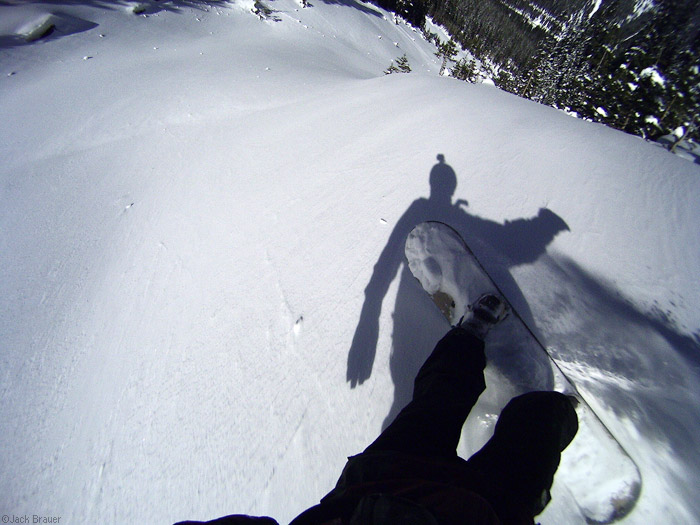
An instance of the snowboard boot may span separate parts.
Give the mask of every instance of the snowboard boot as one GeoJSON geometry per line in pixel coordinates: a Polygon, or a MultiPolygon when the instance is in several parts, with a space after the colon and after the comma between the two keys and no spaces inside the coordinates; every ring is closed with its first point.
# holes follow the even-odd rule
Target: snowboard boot
{"type": "Polygon", "coordinates": [[[483,340],[491,328],[504,319],[508,313],[506,304],[501,298],[493,294],[484,294],[471,305],[468,312],[461,318],[458,326],[472,333],[483,340]]]}

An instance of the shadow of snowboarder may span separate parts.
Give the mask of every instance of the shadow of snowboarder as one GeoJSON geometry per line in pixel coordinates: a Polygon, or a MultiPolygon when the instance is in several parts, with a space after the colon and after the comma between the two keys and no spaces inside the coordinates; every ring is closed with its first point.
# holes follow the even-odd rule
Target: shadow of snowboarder
{"type": "Polygon", "coordinates": [[[398,221],[374,267],[373,274],[365,290],[365,299],[348,357],[347,378],[353,388],[370,377],[376,353],[380,312],[383,300],[391,283],[403,264],[393,317],[392,350],[390,361],[390,369],[395,388],[394,403],[383,424],[384,429],[412,397],[413,378],[438,339],[443,335],[446,327],[437,308],[430,309],[427,319],[425,310],[415,308],[416,301],[425,301],[425,293],[413,277],[404,261],[404,244],[407,236],[415,225],[428,220],[441,221],[454,227],[487,266],[516,309],[531,328],[535,326],[527,303],[508,269],[521,264],[533,262],[546,251],[547,246],[559,232],[569,229],[564,220],[549,209],[543,207],[535,217],[499,223],[471,215],[465,209],[468,205],[467,201],[459,199],[452,203],[457,184],[456,174],[440,153],[430,173],[430,197],[416,199],[398,221]]]}

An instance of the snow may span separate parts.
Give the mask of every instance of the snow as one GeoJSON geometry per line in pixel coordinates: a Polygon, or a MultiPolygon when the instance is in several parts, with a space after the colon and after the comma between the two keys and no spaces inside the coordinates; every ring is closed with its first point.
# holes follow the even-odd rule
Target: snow
{"type": "Polygon", "coordinates": [[[646,122],[652,124],[660,128],[658,118],[654,116],[650,115],[649,115],[644,118],[645,123],[646,122]]]}
{"type": "Polygon", "coordinates": [[[632,16],[636,16],[636,17],[640,16],[650,10],[656,8],[654,0],[635,0],[635,5],[632,16]]]}
{"type": "Polygon", "coordinates": [[[663,87],[665,84],[665,80],[659,72],[653,67],[648,67],[640,72],[640,78],[650,77],[652,82],[658,85],[663,87]]]}
{"type": "MultiPolygon", "coordinates": [[[[560,113],[493,88],[440,77],[434,46],[381,9],[361,2],[315,2],[305,10],[291,0],[269,2],[279,21],[261,20],[240,3],[191,1],[154,3],[141,15],[99,2],[4,2],[0,7],[0,278],[0,486],[2,514],[62,516],[61,523],[149,523],[211,518],[235,512],[272,515],[283,524],[331,490],[348,456],[363,450],[410,392],[411,377],[444,328],[430,300],[404,297],[406,271],[389,273],[377,321],[377,352],[352,384],[348,355],[374,266],[401,217],[429,192],[428,175],[441,153],[458,178],[455,199],[464,199],[457,228],[478,247],[499,282],[606,425],[639,465],[643,479],[641,499],[623,523],[692,523],[700,520],[695,488],[700,484],[700,315],[700,207],[700,167],[640,139],[560,113]],[[531,225],[544,207],[567,224],[540,250],[531,250],[531,225]],[[50,14],[59,20],[53,33],[30,44],[16,31],[50,14]],[[383,70],[405,52],[412,74],[383,76],[383,70]],[[523,238],[499,234],[505,226],[525,228],[523,238]]],[[[554,500],[539,522],[580,523],[566,489],[555,483],[554,500]]],[[[471,450],[483,436],[467,424],[460,452],[471,450]]],[[[486,378],[493,397],[509,397],[495,373],[486,378]]]]}
{"type": "Polygon", "coordinates": [[[599,9],[602,3],[602,0],[593,0],[593,5],[589,14],[588,15],[589,20],[599,9]]]}

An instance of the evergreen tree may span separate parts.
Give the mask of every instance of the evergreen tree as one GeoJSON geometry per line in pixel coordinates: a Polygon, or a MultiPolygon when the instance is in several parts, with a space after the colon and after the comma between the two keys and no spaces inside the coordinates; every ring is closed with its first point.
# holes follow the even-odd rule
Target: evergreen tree
{"type": "Polygon", "coordinates": [[[407,73],[411,72],[411,68],[408,60],[406,55],[404,54],[403,56],[397,59],[397,65],[399,72],[403,73],[407,73]]]}
{"type": "Polygon", "coordinates": [[[512,93],[516,93],[517,89],[517,85],[513,76],[509,71],[505,69],[501,69],[498,74],[495,80],[496,86],[504,90],[512,93]]]}
{"type": "Polygon", "coordinates": [[[542,39],[535,54],[532,58],[520,71],[515,80],[518,92],[522,96],[538,102],[542,102],[546,89],[547,75],[551,74],[549,61],[550,55],[550,51],[554,46],[555,39],[553,36],[549,35],[542,39]]]}
{"type": "Polygon", "coordinates": [[[700,138],[698,131],[699,120],[698,109],[700,105],[700,60],[691,50],[685,50],[679,54],[675,65],[669,73],[667,81],[667,88],[666,99],[668,103],[660,122],[663,129],[672,132],[680,128],[683,134],[673,146],[673,148],[682,140],[688,138],[700,138]]]}
{"type": "Polygon", "coordinates": [[[554,105],[558,99],[558,84],[563,63],[564,57],[564,51],[561,44],[562,38],[558,37],[553,39],[555,42],[548,55],[542,62],[541,66],[540,81],[537,87],[536,96],[536,100],[547,105],[554,105]]]}
{"type": "Polygon", "coordinates": [[[438,44],[438,49],[435,54],[435,56],[442,59],[442,62],[439,74],[442,75],[445,73],[447,67],[448,61],[453,61],[457,53],[457,48],[455,42],[451,39],[445,43],[438,44]]]}
{"type": "Polygon", "coordinates": [[[587,32],[582,11],[571,17],[561,44],[563,58],[556,88],[556,105],[576,112],[580,114],[588,111],[588,90],[592,78],[589,58],[586,53],[587,43],[590,37],[589,33],[587,32]]]}
{"type": "Polygon", "coordinates": [[[601,122],[609,123],[610,115],[617,112],[616,105],[619,98],[623,99],[629,95],[630,86],[636,79],[628,76],[629,70],[624,67],[620,69],[621,62],[612,63],[617,53],[620,37],[619,24],[615,21],[619,19],[619,2],[603,3],[597,12],[587,20],[585,27],[586,36],[582,51],[583,66],[587,69],[582,77],[585,83],[575,105],[579,116],[601,122]],[[626,77],[615,81],[619,75],[626,77]],[[604,108],[605,114],[601,113],[599,108],[604,108]]]}
{"type": "Polygon", "coordinates": [[[393,60],[391,64],[384,72],[385,75],[396,73],[407,73],[411,72],[411,68],[408,60],[405,54],[403,56],[396,59],[396,65],[393,60]]]}
{"type": "Polygon", "coordinates": [[[391,64],[384,72],[384,74],[387,75],[400,72],[398,68],[394,63],[393,60],[391,64]]]}
{"type": "Polygon", "coordinates": [[[475,82],[477,78],[477,72],[476,61],[472,58],[467,58],[465,57],[457,63],[454,67],[452,72],[452,76],[458,79],[469,82],[475,82]]]}
{"type": "Polygon", "coordinates": [[[602,115],[593,113],[592,115],[596,120],[616,128],[625,130],[637,127],[643,116],[640,112],[633,109],[635,100],[639,97],[639,75],[634,72],[633,60],[628,60],[619,65],[616,71],[608,75],[605,83],[601,85],[593,105],[593,110],[602,106],[606,111],[602,115]]]}

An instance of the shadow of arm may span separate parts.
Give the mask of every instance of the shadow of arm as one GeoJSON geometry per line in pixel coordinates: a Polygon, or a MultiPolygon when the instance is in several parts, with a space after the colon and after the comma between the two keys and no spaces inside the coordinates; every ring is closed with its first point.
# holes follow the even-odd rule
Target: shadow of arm
{"type": "Polygon", "coordinates": [[[413,205],[397,223],[390,236],[388,241],[374,267],[372,276],[364,292],[365,297],[358,324],[355,331],[349,353],[346,379],[353,388],[370,377],[375,359],[379,328],[379,319],[383,301],[390,285],[396,275],[403,258],[405,239],[413,225],[411,218],[415,215],[413,205]]]}

